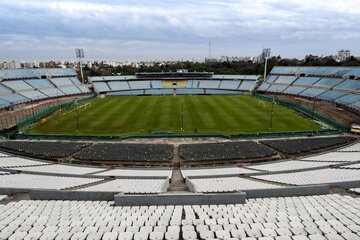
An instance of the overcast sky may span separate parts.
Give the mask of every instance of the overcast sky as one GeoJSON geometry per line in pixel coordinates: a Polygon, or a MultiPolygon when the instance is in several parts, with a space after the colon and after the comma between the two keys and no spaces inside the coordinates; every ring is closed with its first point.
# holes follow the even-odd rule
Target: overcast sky
{"type": "Polygon", "coordinates": [[[360,0],[162,0],[125,0],[113,1],[109,0],[97,1],[93,0],[85,1],[17,0],[0,0],[0,60],[74,60],[74,48],[79,47],[85,48],[86,60],[139,60],[162,59],[202,59],[208,56],[208,41],[212,42],[212,57],[218,57],[222,55],[235,56],[254,56],[259,54],[263,47],[271,47],[273,55],[303,58],[305,54],[331,55],[343,48],[349,49],[356,55],[360,55],[360,0]]]}

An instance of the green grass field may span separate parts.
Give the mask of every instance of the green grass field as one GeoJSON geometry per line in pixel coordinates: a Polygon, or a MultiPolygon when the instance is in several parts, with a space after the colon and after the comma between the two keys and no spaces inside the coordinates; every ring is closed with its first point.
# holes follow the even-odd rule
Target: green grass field
{"type": "Polygon", "coordinates": [[[60,111],[28,130],[27,133],[31,134],[108,135],[148,134],[152,132],[197,133],[219,133],[226,134],[272,132],[280,132],[314,130],[320,130],[321,126],[310,119],[303,116],[293,110],[274,104],[274,110],[272,128],[269,129],[272,104],[250,96],[132,96],[117,97],[108,97],[92,101],[90,107],[78,107],[79,133],[77,133],[76,113],[75,108],[60,111]]]}

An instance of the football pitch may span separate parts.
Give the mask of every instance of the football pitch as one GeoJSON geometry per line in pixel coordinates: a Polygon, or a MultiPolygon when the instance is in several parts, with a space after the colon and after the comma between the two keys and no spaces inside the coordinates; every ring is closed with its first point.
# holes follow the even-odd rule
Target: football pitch
{"type": "Polygon", "coordinates": [[[103,135],[145,135],[153,133],[181,133],[192,134],[196,133],[207,134],[229,134],[275,132],[282,132],[316,130],[320,130],[321,126],[315,122],[291,109],[255,98],[251,96],[232,95],[230,96],[119,96],[99,98],[85,105],[81,104],[76,107],[59,111],[38,123],[26,132],[30,134],[103,135]],[[274,111],[271,118],[272,107],[274,111]]]}

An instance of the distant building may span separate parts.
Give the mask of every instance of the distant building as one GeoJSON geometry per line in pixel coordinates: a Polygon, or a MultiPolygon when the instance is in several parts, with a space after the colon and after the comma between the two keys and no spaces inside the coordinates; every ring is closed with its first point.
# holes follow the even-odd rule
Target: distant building
{"type": "Polygon", "coordinates": [[[245,62],[250,61],[253,59],[250,57],[245,57],[229,56],[221,56],[220,61],[223,62],[245,62]]]}
{"type": "Polygon", "coordinates": [[[351,53],[351,51],[349,50],[345,50],[341,49],[343,50],[338,51],[338,53],[335,57],[335,59],[337,62],[341,62],[346,61],[349,57],[350,59],[351,53]]]}
{"type": "Polygon", "coordinates": [[[12,62],[8,62],[7,65],[7,69],[20,69],[21,67],[21,63],[16,61],[10,61],[12,62]]]}
{"type": "Polygon", "coordinates": [[[270,58],[271,54],[271,49],[269,48],[263,48],[263,50],[261,54],[257,57],[254,57],[254,62],[261,62],[259,63],[266,61],[264,60],[270,58]]]}
{"type": "Polygon", "coordinates": [[[34,68],[34,63],[32,62],[25,62],[21,64],[23,68],[27,69],[34,68]]]}

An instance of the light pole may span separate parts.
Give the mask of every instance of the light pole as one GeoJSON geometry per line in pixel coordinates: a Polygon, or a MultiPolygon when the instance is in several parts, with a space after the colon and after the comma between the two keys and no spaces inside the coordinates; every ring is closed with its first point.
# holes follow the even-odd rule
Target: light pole
{"type": "Polygon", "coordinates": [[[184,131],[184,112],[183,103],[183,99],[182,97],[181,106],[181,131],[184,131]]]}
{"type": "Polygon", "coordinates": [[[76,115],[77,129],[77,133],[79,133],[79,122],[78,109],[78,105],[76,105],[76,115]]]}
{"type": "Polygon", "coordinates": [[[35,123],[36,122],[34,109],[33,100],[31,100],[31,107],[32,113],[33,123],[35,123]]]}
{"type": "Polygon", "coordinates": [[[79,59],[80,72],[81,72],[82,83],[84,84],[84,79],[82,67],[82,61],[84,58],[84,49],[82,48],[76,48],[75,50],[76,58],[79,59]]]}
{"type": "Polygon", "coordinates": [[[264,81],[266,79],[267,71],[267,65],[268,57],[265,57],[265,61],[264,74],[264,81]]]}
{"type": "Polygon", "coordinates": [[[276,104],[275,99],[272,99],[272,107],[270,115],[270,117],[269,130],[271,130],[273,121],[273,117],[274,107],[275,102],[276,104]]]}

